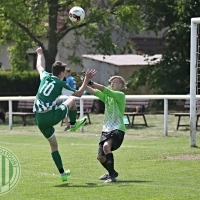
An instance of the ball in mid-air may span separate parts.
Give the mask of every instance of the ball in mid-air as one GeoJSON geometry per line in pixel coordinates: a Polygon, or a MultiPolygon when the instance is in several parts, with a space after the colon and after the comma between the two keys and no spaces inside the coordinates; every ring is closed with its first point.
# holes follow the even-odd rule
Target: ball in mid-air
{"type": "Polygon", "coordinates": [[[80,7],[76,6],[72,8],[71,8],[69,12],[69,17],[72,22],[81,22],[85,17],[85,11],[80,7]]]}

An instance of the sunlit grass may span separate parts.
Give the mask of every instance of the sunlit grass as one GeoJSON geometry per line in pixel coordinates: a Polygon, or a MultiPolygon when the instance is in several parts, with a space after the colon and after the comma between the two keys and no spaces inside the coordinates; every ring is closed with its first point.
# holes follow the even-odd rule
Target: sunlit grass
{"type": "MultiPolygon", "coordinates": [[[[146,115],[148,127],[139,126],[132,129],[127,129],[125,139],[121,148],[114,153],[115,157],[115,167],[119,174],[118,181],[113,184],[106,184],[98,180],[99,176],[106,172],[96,160],[98,143],[101,132],[103,115],[98,115],[91,115],[92,124],[84,126],[84,132],[79,131],[75,133],[68,132],[64,132],[59,123],[56,127],[56,132],[59,144],[59,150],[61,154],[65,168],[70,168],[72,173],[67,183],[62,183],[56,168],[51,158],[49,145],[36,126],[33,119],[28,119],[28,126],[23,127],[20,118],[16,118],[13,126],[13,130],[8,131],[8,124],[0,125],[0,146],[11,150],[17,157],[20,162],[22,171],[20,180],[16,187],[7,194],[0,195],[0,199],[10,200],[14,199],[19,200],[45,199],[52,200],[70,199],[79,200],[107,200],[114,199],[118,200],[149,199],[157,200],[172,199],[200,199],[200,179],[199,166],[200,152],[199,148],[191,148],[189,144],[189,132],[188,128],[183,128],[178,131],[176,129],[177,118],[172,115],[169,116],[169,122],[168,126],[169,132],[169,136],[164,136],[163,127],[163,115],[146,115]]],[[[199,133],[197,130],[197,146],[200,142],[199,133]]],[[[136,118],[137,122],[142,122],[142,118],[136,118]]],[[[184,120],[189,122],[189,118],[184,120]]]]}

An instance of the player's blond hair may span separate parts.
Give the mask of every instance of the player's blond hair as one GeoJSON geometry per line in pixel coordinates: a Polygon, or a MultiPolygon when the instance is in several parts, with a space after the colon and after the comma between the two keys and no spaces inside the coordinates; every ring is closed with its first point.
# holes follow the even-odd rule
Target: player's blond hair
{"type": "Polygon", "coordinates": [[[110,77],[108,81],[109,81],[109,84],[113,79],[117,78],[121,81],[122,85],[122,89],[126,89],[126,83],[123,77],[119,76],[114,76],[110,77]]]}

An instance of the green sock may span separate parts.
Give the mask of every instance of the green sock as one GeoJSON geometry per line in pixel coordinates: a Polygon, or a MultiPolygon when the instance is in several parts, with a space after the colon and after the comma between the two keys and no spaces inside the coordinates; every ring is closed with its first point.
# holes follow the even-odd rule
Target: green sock
{"type": "Polygon", "coordinates": [[[51,153],[51,154],[55,164],[57,166],[58,170],[62,169],[63,167],[62,160],[58,150],[51,153]]]}
{"type": "Polygon", "coordinates": [[[77,110],[69,110],[68,116],[69,116],[71,126],[72,125],[74,125],[76,121],[77,117],[77,110]]]}

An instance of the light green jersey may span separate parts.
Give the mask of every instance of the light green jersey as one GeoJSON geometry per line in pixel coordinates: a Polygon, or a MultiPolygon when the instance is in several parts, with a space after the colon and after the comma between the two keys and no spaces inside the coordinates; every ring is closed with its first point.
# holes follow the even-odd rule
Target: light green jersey
{"type": "Polygon", "coordinates": [[[123,92],[118,91],[114,91],[106,87],[105,87],[103,91],[96,90],[96,92],[94,95],[96,96],[105,103],[105,112],[104,116],[103,127],[102,131],[107,132],[118,129],[125,132],[125,127],[123,119],[125,107],[126,100],[125,95],[123,92]]]}
{"type": "Polygon", "coordinates": [[[49,73],[44,70],[40,73],[40,84],[36,97],[35,102],[34,100],[33,112],[40,112],[51,109],[52,107],[56,105],[56,101],[59,96],[61,95],[65,95],[69,96],[73,94],[76,90],[72,88],[69,87],[66,83],[50,73],[49,73]]]}

